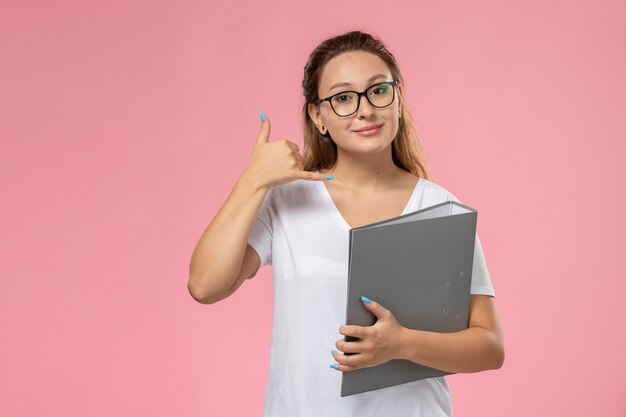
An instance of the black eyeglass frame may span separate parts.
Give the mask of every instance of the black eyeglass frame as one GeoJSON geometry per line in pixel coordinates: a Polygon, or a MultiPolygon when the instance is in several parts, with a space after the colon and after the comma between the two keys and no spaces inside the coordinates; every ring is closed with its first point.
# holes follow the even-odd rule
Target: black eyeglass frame
{"type": "Polygon", "coordinates": [[[357,112],[360,106],[361,100],[361,96],[365,96],[367,101],[375,108],[384,108],[390,106],[395,101],[396,88],[398,84],[394,79],[390,81],[384,81],[374,84],[370,86],[365,90],[361,92],[353,91],[343,91],[332,95],[325,98],[316,100],[314,103],[318,105],[324,102],[324,101],[328,101],[333,111],[337,116],[342,117],[349,117],[357,112]],[[335,97],[347,93],[353,93],[357,94],[357,106],[354,112],[346,115],[339,115],[336,110],[335,110],[331,100],[335,97]],[[371,89],[382,84],[390,84],[392,87],[392,99],[390,103],[384,106],[377,106],[373,104],[366,93],[371,89]]]}

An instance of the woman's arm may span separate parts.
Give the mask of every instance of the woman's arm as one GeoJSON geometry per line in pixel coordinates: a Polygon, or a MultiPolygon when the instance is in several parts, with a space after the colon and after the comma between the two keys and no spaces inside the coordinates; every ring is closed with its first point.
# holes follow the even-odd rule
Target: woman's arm
{"type": "Polygon", "coordinates": [[[193,298],[199,302],[210,304],[230,296],[260,265],[260,259],[252,247],[246,243],[267,194],[271,187],[298,179],[322,181],[326,179],[322,174],[303,171],[302,157],[298,152],[298,145],[285,139],[269,143],[270,125],[269,118],[262,118],[262,123],[249,164],[241,175],[226,201],[202,234],[192,254],[189,270],[188,289],[193,298]]]}
{"type": "Polygon", "coordinates": [[[190,263],[188,286],[189,292],[196,301],[207,304],[213,303],[225,298],[232,294],[231,288],[237,284],[241,285],[241,274],[248,272],[241,269],[245,262],[249,269],[256,270],[260,264],[260,259],[247,249],[247,238],[268,190],[256,183],[245,171],[237,182],[224,204],[202,234],[193,252],[190,263]]]}
{"type": "Polygon", "coordinates": [[[406,359],[430,367],[454,373],[468,373],[500,368],[504,360],[504,348],[503,335],[499,322],[494,298],[486,295],[472,295],[470,299],[469,323],[468,329],[456,332],[446,333],[440,333],[409,329],[402,327],[398,341],[397,359],[406,359]]]}
{"type": "Polygon", "coordinates": [[[340,354],[333,351],[333,356],[339,364],[331,366],[340,371],[349,371],[378,365],[393,359],[405,359],[426,366],[454,373],[467,373],[500,368],[504,359],[503,337],[498,318],[494,298],[483,295],[471,295],[468,329],[456,332],[441,333],[410,329],[400,325],[391,311],[373,300],[363,298],[364,306],[378,318],[373,326],[342,325],[339,329],[340,335],[357,337],[359,340],[347,342],[343,339],[337,340],[335,345],[339,350],[353,355],[340,354]]]}

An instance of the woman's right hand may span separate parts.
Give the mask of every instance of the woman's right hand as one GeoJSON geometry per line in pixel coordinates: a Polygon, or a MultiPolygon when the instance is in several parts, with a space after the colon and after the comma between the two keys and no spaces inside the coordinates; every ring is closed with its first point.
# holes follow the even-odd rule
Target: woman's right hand
{"type": "Polygon", "coordinates": [[[251,158],[244,172],[250,178],[262,188],[268,189],[277,185],[300,179],[308,180],[321,181],[327,180],[325,175],[319,173],[303,171],[303,158],[299,151],[298,145],[290,141],[285,139],[269,142],[270,128],[270,120],[266,117],[261,126],[253,151],[251,158]]]}

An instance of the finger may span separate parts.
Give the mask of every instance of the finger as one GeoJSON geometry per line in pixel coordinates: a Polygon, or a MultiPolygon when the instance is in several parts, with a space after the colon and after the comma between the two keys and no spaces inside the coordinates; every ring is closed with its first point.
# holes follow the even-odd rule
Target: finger
{"type": "Polygon", "coordinates": [[[269,137],[271,128],[269,118],[262,111],[261,114],[261,118],[266,120],[262,121],[261,125],[257,139],[257,143],[266,143],[269,141],[269,137]]]}
{"type": "Polygon", "coordinates": [[[343,372],[356,370],[367,366],[367,364],[363,358],[363,355],[355,355],[346,357],[341,356],[340,360],[336,364],[332,364],[330,367],[339,371],[343,371],[343,372]]]}
{"type": "Polygon", "coordinates": [[[348,325],[344,325],[339,328],[339,333],[346,336],[353,336],[361,339],[367,336],[367,328],[363,327],[364,326],[348,325]]]}
{"type": "Polygon", "coordinates": [[[331,180],[335,177],[329,176],[325,176],[324,174],[306,171],[299,171],[297,174],[297,178],[300,179],[312,181],[326,181],[331,180]]]}
{"type": "Polygon", "coordinates": [[[365,365],[365,356],[362,354],[356,354],[348,356],[344,355],[338,355],[335,359],[339,365],[342,365],[346,367],[354,367],[361,366],[365,365]]]}
{"type": "Polygon", "coordinates": [[[365,307],[370,311],[376,315],[377,319],[385,318],[391,312],[378,303],[366,297],[362,296],[361,299],[365,307]]]}
{"type": "Polygon", "coordinates": [[[299,147],[296,143],[286,140],[285,141],[285,142],[291,149],[297,153],[299,152],[299,147]]]}
{"type": "Polygon", "coordinates": [[[361,353],[364,351],[366,344],[362,341],[348,342],[342,339],[336,341],[335,345],[339,351],[342,351],[346,355],[361,353]]]}
{"type": "Polygon", "coordinates": [[[361,368],[353,366],[348,366],[341,364],[333,364],[332,363],[331,368],[335,369],[339,371],[346,372],[356,370],[361,368]]]}

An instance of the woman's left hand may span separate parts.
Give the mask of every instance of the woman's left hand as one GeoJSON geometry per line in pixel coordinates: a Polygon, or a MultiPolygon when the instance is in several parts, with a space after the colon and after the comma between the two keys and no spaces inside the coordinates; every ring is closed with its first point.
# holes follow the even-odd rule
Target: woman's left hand
{"type": "Polygon", "coordinates": [[[345,353],[354,353],[350,355],[346,355],[336,352],[332,355],[339,364],[332,366],[341,371],[350,371],[362,368],[372,367],[386,362],[392,359],[399,358],[399,352],[401,337],[404,327],[400,325],[392,313],[374,300],[367,301],[363,300],[363,305],[377,317],[376,323],[371,326],[344,325],[339,328],[339,333],[344,335],[358,337],[359,341],[347,342],[343,339],[339,339],[336,343],[336,348],[345,353]]]}

